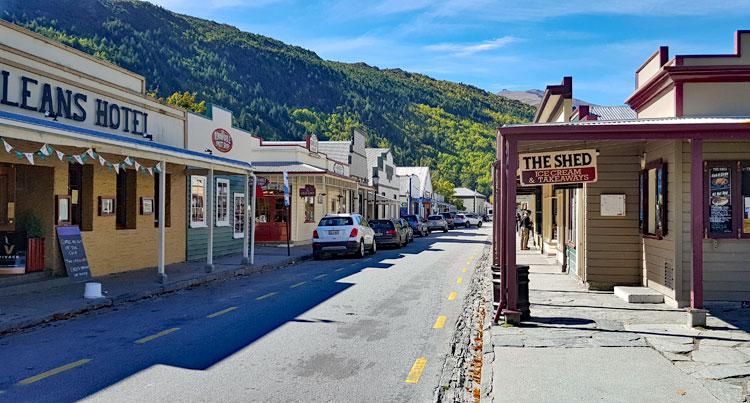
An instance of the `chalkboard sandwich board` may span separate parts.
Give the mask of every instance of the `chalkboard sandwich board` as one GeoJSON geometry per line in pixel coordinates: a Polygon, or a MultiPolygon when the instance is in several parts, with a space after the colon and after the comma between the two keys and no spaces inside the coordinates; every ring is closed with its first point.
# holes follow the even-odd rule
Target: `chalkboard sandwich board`
{"type": "Polygon", "coordinates": [[[68,276],[74,281],[85,281],[91,279],[91,274],[79,228],[78,226],[56,226],[58,241],[68,276]]]}

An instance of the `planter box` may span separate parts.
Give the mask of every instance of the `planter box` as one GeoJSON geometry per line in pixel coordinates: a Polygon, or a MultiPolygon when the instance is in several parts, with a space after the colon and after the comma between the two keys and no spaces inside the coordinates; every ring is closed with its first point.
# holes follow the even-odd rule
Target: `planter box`
{"type": "Polygon", "coordinates": [[[26,273],[43,271],[45,267],[45,259],[44,238],[29,238],[27,245],[26,273]]]}

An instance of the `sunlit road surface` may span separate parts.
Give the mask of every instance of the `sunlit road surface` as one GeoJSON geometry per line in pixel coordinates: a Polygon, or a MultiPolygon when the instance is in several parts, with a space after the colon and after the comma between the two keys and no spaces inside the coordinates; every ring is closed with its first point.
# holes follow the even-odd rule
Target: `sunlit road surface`
{"type": "Polygon", "coordinates": [[[204,286],[133,304],[115,311],[107,311],[57,323],[52,326],[0,338],[0,401],[69,401],[88,398],[93,401],[325,401],[420,402],[432,400],[453,331],[477,259],[489,240],[490,229],[486,226],[480,229],[459,230],[422,237],[402,249],[386,249],[364,259],[342,258],[306,262],[279,271],[204,286]]]}

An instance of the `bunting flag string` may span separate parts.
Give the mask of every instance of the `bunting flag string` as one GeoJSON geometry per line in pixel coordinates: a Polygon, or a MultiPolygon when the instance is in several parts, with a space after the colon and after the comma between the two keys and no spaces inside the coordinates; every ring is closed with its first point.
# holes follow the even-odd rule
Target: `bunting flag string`
{"type": "Polygon", "coordinates": [[[16,149],[9,143],[4,138],[0,137],[0,139],[6,152],[10,154],[14,154],[17,159],[22,160],[25,158],[30,164],[35,165],[35,157],[42,160],[50,156],[54,153],[60,161],[66,161],[70,163],[77,163],[83,165],[89,160],[97,161],[109,170],[119,174],[120,169],[125,169],[129,166],[133,166],[136,172],[146,174],[153,175],[160,172],[159,163],[151,167],[144,166],[133,158],[126,156],[123,161],[116,163],[112,163],[99,154],[92,148],[87,149],[83,154],[67,154],[54,148],[48,144],[45,144],[35,152],[23,152],[16,149]]]}

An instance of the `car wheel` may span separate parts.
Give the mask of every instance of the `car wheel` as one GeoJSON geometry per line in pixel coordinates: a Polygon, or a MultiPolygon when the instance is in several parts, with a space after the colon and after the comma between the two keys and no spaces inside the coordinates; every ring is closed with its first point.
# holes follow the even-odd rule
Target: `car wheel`
{"type": "Polygon", "coordinates": [[[321,260],[322,257],[320,253],[315,253],[314,251],[313,255],[313,259],[316,260],[321,260]]]}
{"type": "Polygon", "coordinates": [[[359,249],[357,253],[357,257],[359,258],[363,258],[365,255],[365,245],[363,240],[360,241],[359,249]]]}
{"type": "Polygon", "coordinates": [[[376,243],[373,239],[372,245],[370,249],[370,254],[373,255],[377,252],[377,248],[376,243]]]}
{"type": "Polygon", "coordinates": [[[479,222],[477,225],[478,228],[481,228],[483,224],[481,223],[483,222],[479,222]]]}
{"type": "Polygon", "coordinates": [[[448,228],[446,227],[443,228],[443,233],[447,233],[448,232],[448,228]]]}

